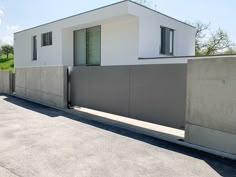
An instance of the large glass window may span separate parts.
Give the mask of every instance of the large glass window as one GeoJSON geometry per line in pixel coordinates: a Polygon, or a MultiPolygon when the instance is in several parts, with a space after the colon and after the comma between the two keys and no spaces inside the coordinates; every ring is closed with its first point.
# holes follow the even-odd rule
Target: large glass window
{"type": "Polygon", "coordinates": [[[173,55],[174,49],[174,30],[164,27],[161,27],[161,42],[160,53],[166,55],[173,55]]]}
{"type": "Polygon", "coordinates": [[[74,32],[74,65],[100,65],[101,57],[101,28],[100,26],[96,26],[98,27],[94,27],[80,30],[74,32]]]}

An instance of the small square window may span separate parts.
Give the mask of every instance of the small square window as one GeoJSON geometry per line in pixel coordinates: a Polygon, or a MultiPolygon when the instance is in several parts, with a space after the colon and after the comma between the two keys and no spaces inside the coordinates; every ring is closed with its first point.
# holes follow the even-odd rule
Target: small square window
{"type": "Polygon", "coordinates": [[[45,46],[52,45],[52,32],[47,32],[49,33],[43,33],[41,38],[42,44],[42,46],[45,46]]]}

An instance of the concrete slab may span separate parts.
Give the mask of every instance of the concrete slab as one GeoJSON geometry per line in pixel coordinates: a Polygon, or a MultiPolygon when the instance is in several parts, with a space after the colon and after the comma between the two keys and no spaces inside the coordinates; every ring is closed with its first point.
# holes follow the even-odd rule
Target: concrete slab
{"type": "Polygon", "coordinates": [[[66,67],[60,66],[52,66],[48,67],[32,67],[20,68],[16,68],[16,81],[15,94],[20,97],[32,100],[33,101],[51,106],[62,108],[66,108],[67,106],[66,97],[67,99],[67,86],[66,88],[67,78],[66,76],[67,72],[66,67]]]}
{"type": "Polygon", "coordinates": [[[0,140],[1,144],[0,149],[0,166],[4,169],[8,169],[13,174],[23,177],[63,177],[93,177],[116,176],[137,177],[146,176],[150,177],[163,176],[181,176],[185,177],[194,176],[198,177],[223,176],[235,176],[236,172],[236,166],[235,162],[183,147],[123,129],[89,120],[47,107],[23,100],[7,96],[0,96],[0,140]]]}
{"type": "Polygon", "coordinates": [[[186,127],[186,141],[187,141],[193,144],[197,144],[200,145],[221,151],[227,152],[231,152],[236,155],[236,135],[234,134],[229,133],[207,128],[200,126],[189,124],[187,124],[186,127]],[[199,136],[200,133],[198,132],[201,132],[201,135],[205,135],[203,136],[199,136]],[[218,142],[220,141],[221,143],[218,142]]]}
{"type": "Polygon", "coordinates": [[[193,60],[189,60],[188,65],[187,97],[186,116],[186,124],[188,125],[186,129],[186,142],[192,143],[228,153],[236,156],[236,108],[236,96],[235,92],[236,88],[236,57],[228,58],[216,58],[212,57],[211,59],[193,60]]]}
{"type": "Polygon", "coordinates": [[[122,128],[126,128],[130,130],[137,131],[135,132],[141,133],[155,137],[161,138],[167,141],[173,142],[177,141],[185,139],[184,138],[185,131],[183,130],[173,128],[160,125],[142,121],[126,117],[113,114],[107,113],[100,111],[90,109],[81,107],[74,107],[74,109],[66,110],[67,112],[94,120],[100,121],[104,123],[109,123],[109,121],[112,125],[116,125],[122,128]]]}
{"type": "Polygon", "coordinates": [[[7,169],[3,168],[0,166],[0,176],[3,177],[20,177],[16,175],[11,172],[7,169]]]}
{"type": "Polygon", "coordinates": [[[11,90],[11,78],[10,80],[11,76],[11,72],[5,71],[1,71],[0,69],[0,93],[10,94],[11,90]]]}
{"type": "Polygon", "coordinates": [[[227,153],[227,151],[222,151],[222,149],[230,149],[230,148],[234,150],[235,145],[235,141],[231,141],[236,138],[232,135],[228,138],[225,139],[222,135],[219,136],[219,132],[214,132],[213,130],[207,131],[203,129],[191,132],[191,135],[194,135],[199,138],[206,141],[204,144],[198,144],[197,141],[190,141],[189,138],[190,133],[189,124],[187,124],[186,131],[169,127],[164,126],[143,121],[138,120],[126,117],[116,115],[86,108],[80,107],[75,107],[72,109],[64,109],[63,111],[92,120],[98,121],[110,125],[115,126],[146,135],[166,141],[201,151],[205,152],[225,158],[230,158],[228,159],[236,160],[236,154],[227,153]],[[216,144],[218,143],[218,139],[224,139],[222,144],[218,145],[220,147],[225,147],[221,149],[219,148],[212,148],[215,146],[208,146],[209,142],[216,144]],[[200,132],[205,135],[211,134],[211,141],[206,138],[198,135],[200,132]],[[230,141],[230,146],[225,146],[225,142],[229,144],[230,141]]]}

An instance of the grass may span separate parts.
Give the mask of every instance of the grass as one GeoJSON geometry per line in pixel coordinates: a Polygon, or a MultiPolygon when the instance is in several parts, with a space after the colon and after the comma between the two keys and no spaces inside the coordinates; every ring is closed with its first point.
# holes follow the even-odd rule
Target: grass
{"type": "Polygon", "coordinates": [[[3,54],[1,55],[0,56],[0,70],[10,71],[14,71],[14,56],[13,54],[9,54],[9,56],[7,60],[7,56],[3,54]]]}

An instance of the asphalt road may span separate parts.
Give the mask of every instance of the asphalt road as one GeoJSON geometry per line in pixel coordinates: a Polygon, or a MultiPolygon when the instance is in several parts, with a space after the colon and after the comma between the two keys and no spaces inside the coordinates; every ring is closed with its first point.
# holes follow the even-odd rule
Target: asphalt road
{"type": "Polygon", "coordinates": [[[202,177],[227,176],[232,177],[236,176],[236,166],[235,162],[201,152],[176,145],[122,129],[77,117],[57,110],[9,96],[0,95],[0,177],[142,177],[163,177],[161,176],[202,177]]]}

